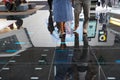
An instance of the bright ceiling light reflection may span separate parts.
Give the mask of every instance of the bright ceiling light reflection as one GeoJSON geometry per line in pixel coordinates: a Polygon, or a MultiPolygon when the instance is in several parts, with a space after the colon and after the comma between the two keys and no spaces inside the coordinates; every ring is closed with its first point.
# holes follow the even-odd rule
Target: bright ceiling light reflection
{"type": "Polygon", "coordinates": [[[114,77],[107,77],[108,80],[116,80],[116,78],[114,77]]]}
{"type": "Polygon", "coordinates": [[[115,18],[111,17],[110,19],[110,23],[115,25],[120,26],[120,19],[115,18]]]}
{"type": "Polygon", "coordinates": [[[110,19],[115,21],[120,22],[120,19],[115,18],[111,17],[110,19]]]}

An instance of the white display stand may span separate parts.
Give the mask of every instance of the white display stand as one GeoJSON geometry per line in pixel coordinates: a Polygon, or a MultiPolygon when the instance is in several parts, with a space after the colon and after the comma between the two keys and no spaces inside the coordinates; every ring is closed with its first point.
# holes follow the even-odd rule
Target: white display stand
{"type": "Polygon", "coordinates": [[[20,50],[14,53],[8,53],[10,54],[6,53],[1,53],[0,56],[1,57],[16,56],[15,55],[27,49],[28,48],[32,47],[32,45],[29,41],[28,36],[27,36],[25,31],[23,30],[25,29],[22,29],[18,30],[14,30],[9,32],[3,33],[5,34],[0,34],[0,39],[1,39],[12,36],[13,35],[15,35],[17,38],[18,42],[21,42],[25,44],[20,44],[21,48],[20,50]]]}

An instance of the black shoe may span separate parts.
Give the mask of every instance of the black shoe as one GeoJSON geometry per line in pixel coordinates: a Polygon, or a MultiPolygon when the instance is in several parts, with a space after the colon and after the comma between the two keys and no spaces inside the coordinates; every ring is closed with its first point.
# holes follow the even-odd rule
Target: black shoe
{"type": "Polygon", "coordinates": [[[60,33],[59,37],[62,38],[64,37],[65,33],[64,31],[64,33],[60,33]]]}

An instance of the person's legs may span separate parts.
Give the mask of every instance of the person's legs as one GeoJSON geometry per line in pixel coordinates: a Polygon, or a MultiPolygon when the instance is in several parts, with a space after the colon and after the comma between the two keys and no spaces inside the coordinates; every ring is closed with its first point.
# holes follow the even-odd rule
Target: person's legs
{"type": "Polygon", "coordinates": [[[51,12],[48,18],[48,29],[51,34],[53,33],[54,29],[54,24],[52,15],[51,12]]]}
{"type": "Polygon", "coordinates": [[[66,72],[66,69],[65,64],[56,64],[56,72],[55,79],[53,80],[64,80],[66,72]]]}
{"type": "Polygon", "coordinates": [[[83,3],[83,8],[84,18],[83,29],[83,33],[87,33],[88,23],[89,23],[90,13],[90,2],[88,3],[83,3]]]}
{"type": "Polygon", "coordinates": [[[78,30],[77,29],[79,26],[79,13],[74,13],[75,19],[75,23],[74,30],[78,30]]]}
{"type": "Polygon", "coordinates": [[[50,10],[52,10],[52,4],[53,0],[46,0],[48,1],[49,9],[50,10]]]}
{"type": "Polygon", "coordinates": [[[74,3],[74,17],[75,21],[74,30],[78,30],[77,29],[79,26],[79,14],[81,13],[82,9],[82,4],[79,0],[75,0],[74,3]]]}
{"type": "Polygon", "coordinates": [[[10,11],[11,11],[13,7],[13,4],[9,2],[6,2],[5,5],[9,12],[10,11]]]}
{"type": "Polygon", "coordinates": [[[79,73],[77,67],[77,65],[75,64],[72,65],[73,71],[73,79],[75,80],[79,80],[79,73]]]}
{"type": "Polygon", "coordinates": [[[61,34],[64,34],[65,32],[65,22],[60,22],[60,30],[61,34]]]}
{"type": "Polygon", "coordinates": [[[105,0],[101,0],[102,7],[106,6],[105,5],[105,0]]]}
{"type": "Polygon", "coordinates": [[[65,31],[65,22],[56,22],[57,24],[58,27],[59,25],[60,32],[62,35],[65,31]]]}
{"type": "Polygon", "coordinates": [[[51,35],[54,30],[54,24],[53,19],[52,15],[53,17],[52,10],[52,1],[54,0],[47,0],[49,8],[49,12],[48,25],[48,30],[50,31],[51,35]]]}
{"type": "Polygon", "coordinates": [[[59,24],[60,30],[60,38],[62,38],[65,33],[65,22],[56,22],[59,24]]]}

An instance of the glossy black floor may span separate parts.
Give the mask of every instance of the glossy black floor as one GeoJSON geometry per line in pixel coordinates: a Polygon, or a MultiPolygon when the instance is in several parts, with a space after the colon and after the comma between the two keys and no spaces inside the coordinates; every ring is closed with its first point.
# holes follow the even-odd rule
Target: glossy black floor
{"type": "MultiPolygon", "coordinates": [[[[100,47],[96,46],[93,47],[88,45],[87,42],[84,42],[84,46],[79,46],[79,42],[77,34],[76,33],[75,39],[75,43],[74,41],[75,46],[70,47],[65,44],[65,34],[61,39],[61,43],[59,46],[55,47],[32,47],[23,52],[22,52],[15,56],[11,57],[0,57],[0,80],[85,80],[83,79],[86,75],[86,80],[92,80],[93,77],[94,79],[95,80],[108,80],[107,77],[113,77],[117,78],[114,80],[120,80],[120,75],[119,77],[120,72],[120,68],[119,70],[120,64],[120,44],[119,46],[120,43],[116,43],[115,45],[110,47],[106,46],[107,47],[99,46],[100,47]],[[87,70],[87,74],[85,73],[87,70]]],[[[44,3],[39,3],[42,4],[46,4],[46,2],[42,2],[44,3]]],[[[86,41],[86,37],[84,37],[84,41],[86,41]]],[[[46,9],[46,7],[43,8],[46,9]]],[[[119,39],[118,42],[120,41],[119,39]]]]}
{"type": "Polygon", "coordinates": [[[54,78],[52,76],[53,73],[51,69],[52,69],[51,63],[52,61],[55,48],[31,48],[13,57],[5,58],[0,58],[1,62],[0,69],[0,78],[3,80],[33,80],[31,79],[35,80],[33,79],[42,80],[54,80],[50,78],[54,78]],[[43,61],[42,57],[46,57],[44,59],[46,59],[45,63],[44,60],[43,61]],[[50,74],[52,75],[49,75],[50,74]]]}
{"type": "Polygon", "coordinates": [[[120,53],[120,45],[118,45],[118,44],[110,47],[106,46],[107,47],[99,46],[100,47],[95,46],[93,47],[88,45],[87,42],[86,37],[88,36],[83,35],[84,45],[85,46],[79,46],[79,44],[77,38],[77,34],[75,37],[75,46],[70,47],[65,44],[65,35],[63,35],[63,37],[61,39],[61,43],[59,46],[55,47],[32,47],[23,52],[20,53],[12,57],[4,57],[6,58],[1,57],[0,60],[0,79],[3,80],[67,80],[69,77],[69,80],[80,80],[80,79],[84,80],[85,74],[86,76],[86,80],[92,80],[93,76],[94,78],[94,80],[98,80],[99,77],[100,79],[101,80],[107,80],[107,77],[114,77],[118,80],[120,79],[119,75],[120,69],[119,70],[120,62],[120,57],[119,59],[120,53]],[[82,76],[81,78],[81,74],[83,74],[82,76]],[[87,73],[83,73],[86,72],[87,70],[87,73]],[[84,74],[84,78],[83,76],[84,74]]]}

